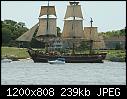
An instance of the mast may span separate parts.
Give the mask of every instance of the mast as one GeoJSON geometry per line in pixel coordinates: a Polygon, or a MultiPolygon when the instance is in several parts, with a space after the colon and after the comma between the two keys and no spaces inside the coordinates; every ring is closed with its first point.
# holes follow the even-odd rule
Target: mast
{"type": "MultiPolygon", "coordinates": [[[[46,31],[48,34],[48,28],[49,30],[48,26],[49,16],[49,2],[48,0],[48,4],[47,13],[47,27],[46,31]]],[[[49,52],[48,51],[48,41],[46,41],[45,44],[45,53],[49,52]]]]}
{"type": "Polygon", "coordinates": [[[45,37],[53,37],[57,36],[56,27],[56,15],[55,6],[49,6],[49,2],[48,0],[48,5],[46,6],[41,6],[41,8],[39,18],[39,28],[37,32],[36,37],[38,41],[44,40],[45,37]],[[53,15],[53,17],[50,17],[50,15],[53,15]]]}
{"type": "Polygon", "coordinates": [[[41,42],[49,42],[47,41],[53,37],[56,37],[57,35],[56,22],[56,18],[57,20],[56,15],[55,6],[49,6],[49,2],[48,0],[48,5],[46,6],[41,6],[39,18],[38,17],[39,21],[39,22],[26,32],[18,38],[17,37],[16,41],[21,41],[30,42],[35,35],[35,39],[41,42]],[[50,15],[53,15],[53,17],[50,17],[50,15]]]}
{"type": "Polygon", "coordinates": [[[48,27],[49,15],[49,2],[48,0],[48,4],[47,15],[47,34],[48,32],[48,27]]]}
{"type": "Polygon", "coordinates": [[[105,48],[105,44],[104,39],[102,35],[98,33],[98,29],[97,28],[99,27],[93,27],[91,23],[90,27],[84,27],[84,36],[86,37],[84,37],[87,43],[88,41],[89,45],[89,54],[90,52],[90,40],[93,40],[92,49],[92,50],[95,49],[104,49],[105,48]]]}
{"type": "Polygon", "coordinates": [[[74,25],[75,19],[75,9],[74,11],[75,5],[76,5],[80,2],[75,2],[75,1],[72,3],[73,7],[73,22],[72,26],[73,36],[73,42],[72,51],[72,55],[75,55],[75,23],[74,25]]]}
{"type": "Polygon", "coordinates": [[[84,38],[83,29],[83,18],[82,14],[81,7],[79,4],[78,6],[79,2],[77,2],[73,1],[75,2],[69,2],[70,4],[71,5],[67,6],[66,15],[65,13],[64,22],[64,26],[62,34],[62,37],[65,42],[68,42],[69,40],[70,45],[68,46],[72,46],[72,55],[76,54],[75,53],[75,42],[77,41],[74,41],[80,39],[84,38]],[[73,42],[70,42],[71,41],[73,42]]]}
{"type": "Polygon", "coordinates": [[[36,39],[41,42],[45,42],[45,52],[48,52],[48,47],[49,43],[48,45],[50,39],[52,39],[52,38],[57,36],[56,25],[56,15],[55,6],[50,6],[49,4],[49,0],[47,6],[41,6],[41,8],[39,18],[39,27],[36,35],[36,39]],[[52,17],[50,16],[53,15],[52,17]]]}
{"type": "Polygon", "coordinates": [[[90,54],[92,54],[93,41],[91,37],[92,25],[92,21],[93,23],[92,17],[90,23],[91,23],[90,32],[90,54]]]}

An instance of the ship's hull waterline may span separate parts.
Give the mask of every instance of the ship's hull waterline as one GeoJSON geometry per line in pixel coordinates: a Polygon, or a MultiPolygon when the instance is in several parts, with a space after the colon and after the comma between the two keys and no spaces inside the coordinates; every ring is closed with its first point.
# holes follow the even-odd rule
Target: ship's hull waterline
{"type": "Polygon", "coordinates": [[[31,49],[32,50],[28,49],[28,52],[31,57],[35,63],[48,63],[49,60],[54,60],[58,58],[65,58],[65,62],[68,63],[103,63],[103,61],[105,58],[107,53],[91,54],[93,55],[87,54],[73,55],[49,55],[38,53],[35,51],[31,49]]]}

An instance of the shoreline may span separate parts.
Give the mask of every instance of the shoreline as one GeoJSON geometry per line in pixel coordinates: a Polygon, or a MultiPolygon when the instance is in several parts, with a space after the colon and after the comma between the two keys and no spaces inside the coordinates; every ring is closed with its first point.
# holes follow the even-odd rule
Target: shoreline
{"type": "MultiPolygon", "coordinates": [[[[1,59],[6,59],[4,58],[9,59],[11,59],[13,61],[18,61],[24,59],[22,60],[26,59],[29,60],[27,59],[31,59],[28,53],[27,54],[27,49],[26,48],[22,48],[8,47],[1,47],[1,53],[2,51],[1,55],[1,59]]],[[[120,62],[127,62],[125,61],[126,53],[124,50],[100,50],[100,52],[107,52],[107,55],[105,61],[120,62]]]]}

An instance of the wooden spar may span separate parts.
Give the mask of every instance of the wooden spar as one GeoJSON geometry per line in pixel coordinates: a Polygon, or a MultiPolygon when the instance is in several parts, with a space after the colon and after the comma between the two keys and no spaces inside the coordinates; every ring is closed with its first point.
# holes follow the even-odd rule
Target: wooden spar
{"type": "Polygon", "coordinates": [[[91,37],[91,35],[92,23],[93,22],[92,17],[90,23],[91,23],[90,34],[90,54],[92,54],[93,41],[91,37]]]}
{"type": "Polygon", "coordinates": [[[73,44],[72,55],[75,55],[75,41],[74,43],[75,39],[75,23],[74,25],[75,18],[74,9],[75,5],[75,1],[74,0],[73,12],[73,16],[74,14],[73,18],[72,31],[74,32],[73,34],[74,36],[73,37],[74,41],[73,39],[73,44]]]}
{"type": "MultiPolygon", "coordinates": [[[[48,33],[48,28],[49,30],[48,26],[49,16],[49,2],[48,0],[48,4],[47,13],[47,26],[46,33],[48,33]]],[[[45,53],[49,52],[48,51],[48,40],[47,42],[48,38],[45,43],[45,53]]],[[[46,38],[47,38],[47,37],[46,36],[46,38]]]]}

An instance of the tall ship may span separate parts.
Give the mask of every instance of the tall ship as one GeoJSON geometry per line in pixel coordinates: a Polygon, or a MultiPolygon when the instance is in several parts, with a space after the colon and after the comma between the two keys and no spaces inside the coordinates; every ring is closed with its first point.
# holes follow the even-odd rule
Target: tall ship
{"type": "Polygon", "coordinates": [[[66,63],[103,63],[103,61],[105,58],[107,53],[95,53],[92,49],[98,45],[103,45],[105,44],[99,41],[103,39],[97,35],[97,27],[93,27],[92,24],[93,21],[91,17],[91,21],[90,19],[91,26],[89,27],[84,27],[84,31],[83,28],[83,17],[81,9],[81,5],[79,5],[79,2],[68,2],[71,4],[67,6],[67,8],[66,13],[64,19],[64,25],[61,37],[58,37],[57,32],[56,21],[57,17],[56,15],[55,6],[50,6],[48,1],[48,5],[46,6],[41,6],[41,8],[39,18],[39,22],[25,33],[15,40],[18,41],[25,42],[29,42],[34,38],[43,43],[44,45],[45,43],[45,50],[36,49],[30,48],[28,48],[28,53],[35,63],[41,62],[42,63],[46,63],[50,60],[55,60],[58,58],[64,58],[66,63]],[[85,41],[88,46],[89,50],[86,50],[90,52],[88,53],[79,53],[76,49],[81,47],[82,46],[81,43],[85,41]],[[61,48],[65,50],[66,51],[55,51],[55,50],[52,46],[57,42],[60,41],[64,47],[61,48]]]}

